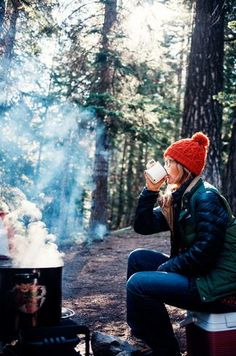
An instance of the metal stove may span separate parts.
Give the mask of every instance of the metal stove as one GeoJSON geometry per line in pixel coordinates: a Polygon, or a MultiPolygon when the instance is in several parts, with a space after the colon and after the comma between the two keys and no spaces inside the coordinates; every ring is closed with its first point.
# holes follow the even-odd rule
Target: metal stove
{"type": "Polygon", "coordinates": [[[57,326],[25,328],[20,330],[18,339],[7,343],[2,343],[2,348],[0,351],[0,355],[7,356],[82,356],[78,350],[78,346],[82,341],[84,346],[84,351],[83,355],[89,356],[89,352],[90,332],[87,326],[79,325],[71,319],[72,314],[70,309],[63,308],[62,317],[60,322],[57,326]]]}

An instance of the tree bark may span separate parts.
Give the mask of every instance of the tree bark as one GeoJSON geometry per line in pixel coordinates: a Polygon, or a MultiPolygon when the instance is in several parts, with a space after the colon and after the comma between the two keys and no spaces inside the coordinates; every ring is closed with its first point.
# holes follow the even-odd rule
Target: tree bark
{"type": "Polygon", "coordinates": [[[97,117],[97,125],[96,140],[95,155],[94,168],[93,179],[95,186],[95,188],[92,194],[92,200],[90,222],[90,229],[89,233],[92,240],[99,240],[103,238],[107,231],[108,225],[107,227],[108,214],[107,210],[108,200],[108,179],[107,181],[108,173],[108,132],[103,122],[103,118],[97,117]]]}
{"type": "MultiPolygon", "coordinates": [[[[178,65],[176,70],[177,78],[177,84],[176,103],[176,108],[178,113],[181,113],[183,105],[183,76],[184,68],[186,64],[186,60],[184,54],[186,45],[186,41],[182,40],[181,45],[179,60],[178,65]]],[[[180,127],[180,124],[181,114],[176,117],[176,127],[180,127]]],[[[175,140],[178,140],[180,132],[180,130],[176,130],[175,136],[175,140]]]]}
{"type": "Polygon", "coordinates": [[[13,9],[10,18],[10,25],[9,30],[5,37],[5,55],[4,53],[5,60],[10,61],[12,57],[12,55],[14,44],[16,33],[16,25],[17,19],[19,15],[19,11],[18,9],[19,3],[15,1],[12,1],[13,7],[13,9]]]}
{"type": "Polygon", "coordinates": [[[128,158],[127,178],[126,184],[127,186],[127,200],[126,207],[125,226],[127,226],[130,224],[131,216],[135,200],[134,201],[133,192],[134,187],[133,184],[134,171],[135,161],[135,140],[133,136],[134,135],[131,135],[129,147],[128,158]]]}
{"type": "Polygon", "coordinates": [[[116,221],[117,201],[116,187],[117,179],[116,179],[119,169],[118,171],[117,162],[117,157],[115,148],[113,147],[110,153],[109,166],[110,171],[109,178],[109,193],[110,191],[109,198],[109,203],[108,207],[109,215],[109,228],[112,229],[117,227],[116,225],[116,221]],[[112,173],[111,171],[112,168],[112,173]]]}
{"type": "Polygon", "coordinates": [[[5,14],[5,2],[4,0],[0,0],[0,35],[1,37],[4,20],[5,14]]]}
{"type": "Polygon", "coordinates": [[[181,137],[190,137],[195,131],[202,131],[207,134],[210,140],[210,145],[207,164],[205,171],[205,178],[212,183],[219,187],[221,186],[220,163],[221,165],[221,138],[222,116],[222,105],[213,97],[223,90],[223,65],[224,43],[224,0],[197,0],[196,5],[195,26],[193,30],[185,95],[181,137]]]}
{"type": "Polygon", "coordinates": [[[125,175],[125,165],[126,155],[127,143],[127,139],[126,136],[123,145],[123,150],[122,155],[121,166],[119,174],[118,197],[117,219],[116,224],[116,228],[122,227],[121,226],[122,218],[124,213],[125,197],[124,183],[125,175]]]}
{"type": "Polygon", "coordinates": [[[6,109],[7,103],[7,84],[8,74],[10,69],[14,46],[15,42],[16,30],[16,25],[19,14],[18,4],[15,0],[11,0],[12,5],[8,4],[2,0],[0,3],[0,62],[0,90],[2,93],[2,97],[6,97],[5,98],[0,106],[0,114],[4,113],[6,109]],[[9,20],[6,15],[6,11],[10,13],[9,20]],[[9,8],[8,10],[7,5],[9,8]]]}
{"type": "MultiPolygon", "coordinates": [[[[133,179],[131,176],[130,182],[132,195],[131,193],[130,197],[129,210],[129,214],[127,214],[128,218],[126,222],[126,226],[133,225],[136,207],[137,196],[139,195],[145,184],[144,173],[145,165],[144,167],[144,162],[147,162],[147,157],[145,160],[144,157],[144,143],[139,141],[132,144],[136,145],[137,151],[136,155],[136,159],[134,161],[134,169],[135,175],[133,172],[133,179]]],[[[133,160],[134,158],[134,153],[133,155],[133,160]]]]}
{"type": "Polygon", "coordinates": [[[226,169],[225,192],[226,197],[228,201],[231,206],[233,213],[236,214],[236,186],[234,182],[235,182],[236,172],[236,108],[234,111],[234,115],[233,124],[230,142],[229,149],[229,153],[227,165],[226,169]]]}
{"type": "Polygon", "coordinates": [[[94,176],[93,176],[95,188],[92,194],[92,204],[90,220],[90,235],[92,239],[102,239],[106,232],[107,232],[108,226],[107,222],[108,218],[107,206],[108,202],[108,168],[109,140],[109,127],[111,124],[111,119],[108,114],[104,114],[107,108],[109,111],[109,104],[103,102],[102,97],[103,94],[112,94],[113,84],[113,68],[108,54],[111,47],[110,39],[113,27],[115,25],[117,17],[117,0],[105,1],[105,9],[102,33],[101,49],[100,53],[103,58],[103,62],[100,65],[97,76],[98,80],[97,89],[97,93],[100,95],[101,101],[98,106],[102,106],[103,108],[102,112],[97,112],[97,123],[96,146],[94,169],[94,176]]]}

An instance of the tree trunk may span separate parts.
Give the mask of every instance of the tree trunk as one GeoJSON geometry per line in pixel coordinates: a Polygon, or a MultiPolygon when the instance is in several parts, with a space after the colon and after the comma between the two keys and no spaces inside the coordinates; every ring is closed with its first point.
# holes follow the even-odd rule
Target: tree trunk
{"type": "MultiPolygon", "coordinates": [[[[180,54],[178,65],[176,70],[177,78],[177,86],[176,101],[176,105],[177,113],[181,113],[182,109],[183,103],[183,73],[186,62],[185,56],[184,54],[186,46],[186,40],[183,39],[181,43],[180,54]]],[[[181,114],[176,117],[176,127],[180,128],[180,124],[181,114]]],[[[175,140],[178,140],[180,132],[181,131],[177,130],[175,132],[175,140]]],[[[183,27],[183,32],[187,33],[186,32],[183,27]]]]}
{"type": "MultiPolygon", "coordinates": [[[[5,14],[5,2],[4,0],[0,0],[0,35],[1,37],[4,20],[5,14]]],[[[2,47],[2,44],[1,45],[2,47]]]]}
{"type": "Polygon", "coordinates": [[[217,186],[221,186],[220,166],[221,160],[221,138],[222,116],[222,105],[213,97],[223,90],[223,64],[224,42],[224,0],[196,0],[196,11],[195,26],[193,31],[185,95],[181,137],[190,137],[195,131],[202,131],[207,134],[211,142],[209,150],[207,165],[205,171],[205,178],[217,186]]]}
{"type": "Polygon", "coordinates": [[[127,199],[126,210],[127,208],[125,219],[125,224],[126,226],[130,225],[133,208],[135,201],[133,195],[134,186],[133,185],[134,170],[135,162],[135,142],[136,142],[132,134],[131,137],[129,147],[128,161],[127,178],[127,199]]]}
{"type": "Polygon", "coordinates": [[[127,143],[127,139],[126,136],[123,145],[123,150],[122,155],[121,166],[119,174],[119,183],[118,188],[119,186],[118,193],[118,203],[117,216],[116,227],[119,228],[121,224],[123,215],[124,213],[125,196],[124,185],[124,179],[125,165],[126,153],[127,143]]]}
{"type": "Polygon", "coordinates": [[[108,183],[107,179],[108,175],[108,134],[107,130],[105,126],[101,126],[104,120],[98,117],[97,120],[96,145],[95,150],[95,155],[94,168],[93,179],[95,186],[95,188],[92,194],[92,200],[90,222],[90,238],[93,240],[99,240],[103,238],[107,231],[107,224],[108,216],[107,212],[108,198],[108,183]]]}
{"type": "Polygon", "coordinates": [[[9,9],[7,8],[8,4],[4,1],[0,1],[0,32],[1,30],[0,37],[0,56],[1,60],[0,65],[1,66],[0,71],[0,89],[2,97],[6,96],[4,101],[3,99],[0,108],[1,115],[5,110],[7,99],[7,80],[12,58],[13,50],[15,41],[16,31],[16,27],[17,19],[19,15],[19,8],[18,10],[19,3],[12,0],[12,8],[9,3],[9,9]],[[10,18],[9,21],[6,17],[6,12],[10,12],[10,18]],[[5,31],[2,30],[6,27],[5,31]]]}
{"type": "Polygon", "coordinates": [[[97,123],[96,146],[94,169],[94,180],[95,188],[92,195],[92,204],[90,222],[90,235],[92,239],[102,239],[107,231],[108,227],[107,221],[108,219],[107,207],[108,203],[108,165],[109,143],[109,127],[111,124],[111,118],[105,112],[109,104],[102,102],[102,94],[112,94],[113,82],[113,69],[108,54],[111,47],[110,39],[113,26],[115,25],[117,16],[117,0],[110,0],[105,2],[105,10],[102,34],[101,49],[100,53],[103,58],[102,64],[100,63],[101,67],[98,71],[98,76],[97,93],[100,95],[101,101],[98,105],[103,107],[103,112],[97,112],[97,123]]]}
{"type": "MultiPolygon", "coordinates": [[[[140,191],[143,187],[145,185],[144,172],[145,167],[145,163],[152,158],[151,156],[143,158],[146,153],[145,144],[142,142],[138,142],[137,145],[138,152],[137,153],[137,159],[135,163],[135,170],[136,172],[134,182],[134,193],[133,191],[134,196],[133,197],[135,202],[135,199],[140,192],[140,191]]],[[[154,156],[153,156],[154,159],[156,157],[154,156]]]]}
{"type": "Polygon", "coordinates": [[[144,147],[144,143],[142,142],[136,142],[137,148],[137,157],[135,161],[135,177],[134,179],[134,174],[131,183],[132,192],[131,199],[129,207],[129,216],[128,214],[126,215],[130,217],[129,218],[126,223],[128,225],[133,225],[136,207],[135,201],[136,203],[137,199],[145,184],[144,173],[145,165],[144,167],[144,162],[147,162],[148,158],[147,157],[144,159],[145,152],[144,147]]]}
{"type": "Polygon", "coordinates": [[[14,44],[16,33],[16,25],[17,19],[19,15],[19,9],[18,11],[19,3],[16,1],[12,1],[13,7],[12,13],[10,19],[10,25],[9,30],[5,37],[5,52],[4,56],[6,60],[10,61],[12,57],[12,55],[14,44]]]}
{"type": "Polygon", "coordinates": [[[235,182],[236,172],[236,108],[234,111],[234,117],[232,131],[230,142],[228,160],[226,170],[225,192],[225,194],[231,206],[233,212],[236,214],[236,186],[234,182],[235,182]]]}
{"type": "Polygon", "coordinates": [[[109,177],[109,193],[110,191],[109,198],[109,204],[108,208],[109,214],[109,228],[113,229],[117,227],[116,225],[116,221],[117,201],[116,187],[117,179],[116,179],[119,169],[118,171],[117,162],[117,156],[114,147],[113,147],[110,153],[109,164],[109,172],[110,170],[109,177]],[[111,171],[112,168],[112,173],[111,171]]]}

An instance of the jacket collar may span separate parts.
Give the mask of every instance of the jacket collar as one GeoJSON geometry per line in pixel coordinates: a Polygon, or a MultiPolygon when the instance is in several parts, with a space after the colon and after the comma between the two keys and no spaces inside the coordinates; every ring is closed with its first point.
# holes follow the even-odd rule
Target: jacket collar
{"type": "Polygon", "coordinates": [[[196,176],[191,182],[186,189],[183,194],[183,196],[187,193],[191,192],[193,194],[199,187],[202,183],[202,180],[201,176],[196,176]]]}
{"type": "Polygon", "coordinates": [[[181,207],[183,207],[184,203],[186,203],[188,201],[188,197],[193,195],[198,188],[203,184],[203,181],[201,176],[196,176],[191,182],[185,190],[182,197],[181,207]]]}

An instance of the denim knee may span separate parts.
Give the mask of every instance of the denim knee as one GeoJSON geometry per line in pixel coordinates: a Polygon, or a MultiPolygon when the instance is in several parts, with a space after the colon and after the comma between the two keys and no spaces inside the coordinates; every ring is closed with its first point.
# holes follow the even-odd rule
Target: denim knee
{"type": "Polygon", "coordinates": [[[126,286],[127,292],[138,295],[140,293],[140,289],[138,287],[140,283],[140,276],[139,278],[140,273],[138,272],[133,274],[132,274],[128,280],[126,286]]]}
{"type": "Polygon", "coordinates": [[[138,248],[131,252],[128,258],[128,264],[127,279],[133,274],[137,272],[148,271],[156,271],[159,266],[159,265],[168,260],[168,256],[164,254],[159,252],[159,251],[142,248],[138,248]]]}
{"type": "Polygon", "coordinates": [[[135,263],[135,261],[141,257],[143,249],[142,248],[138,248],[134,250],[130,252],[130,253],[128,257],[128,264],[132,264],[131,265],[135,263]]]}
{"type": "Polygon", "coordinates": [[[141,262],[142,250],[141,248],[138,249],[136,249],[131,252],[128,257],[128,264],[127,275],[127,279],[129,279],[131,275],[139,271],[139,267],[138,267],[140,260],[141,262]]]}

